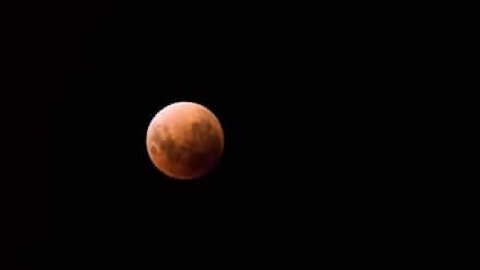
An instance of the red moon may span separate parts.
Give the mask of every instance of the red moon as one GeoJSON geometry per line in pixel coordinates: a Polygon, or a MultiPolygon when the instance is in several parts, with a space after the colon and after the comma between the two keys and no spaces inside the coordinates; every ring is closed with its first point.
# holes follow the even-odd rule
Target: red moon
{"type": "Polygon", "coordinates": [[[198,178],[202,176],[214,168],[223,152],[224,142],[224,135],[222,127],[216,116],[209,110],[205,107],[199,104],[191,102],[176,102],[165,107],[157,113],[151,121],[147,130],[146,141],[147,151],[150,159],[157,169],[172,178],[180,180],[186,180],[198,178]]]}

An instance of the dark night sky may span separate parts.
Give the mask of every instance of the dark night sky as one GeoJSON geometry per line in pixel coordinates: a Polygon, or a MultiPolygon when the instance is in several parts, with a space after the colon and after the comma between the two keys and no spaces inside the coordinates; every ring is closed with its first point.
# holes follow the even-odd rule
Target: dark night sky
{"type": "Polygon", "coordinates": [[[69,269],[94,265],[107,268],[148,269],[140,265],[161,266],[165,263],[221,266],[219,258],[234,266],[270,265],[273,261],[298,265],[316,258],[316,254],[335,257],[343,255],[345,246],[358,249],[373,234],[383,231],[388,235],[390,224],[402,225],[404,214],[426,185],[414,171],[420,163],[425,150],[417,148],[412,158],[412,146],[427,138],[420,134],[433,121],[421,107],[426,100],[433,100],[426,83],[440,64],[435,46],[437,30],[424,16],[421,8],[410,13],[406,21],[397,6],[345,5],[173,5],[123,4],[113,5],[2,5],[1,25],[6,25],[8,90],[1,94],[9,127],[6,152],[13,164],[7,168],[6,197],[8,203],[6,220],[10,220],[5,252],[16,258],[19,269],[69,269]],[[225,133],[225,153],[216,170],[197,182],[171,182],[151,165],[145,147],[145,132],[151,118],[165,105],[182,100],[198,102],[210,108],[222,122],[225,133]],[[317,245],[319,249],[305,249],[304,245],[317,245]]]}

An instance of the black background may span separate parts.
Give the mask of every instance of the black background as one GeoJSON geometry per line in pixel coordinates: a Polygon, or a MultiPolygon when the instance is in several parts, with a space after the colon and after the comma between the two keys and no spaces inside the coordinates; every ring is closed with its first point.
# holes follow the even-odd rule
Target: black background
{"type": "MultiPolygon", "coordinates": [[[[7,124],[5,146],[8,159],[5,186],[7,234],[5,252],[20,269],[118,268],[144,269],[148,266],[160,267],[168,263],[200,266],[262,266],[290,263],[296,267],[324,258],[341,260],[346,251],[371,253],[356,260],[382,255],[382,247],[409,235],[409,229],[419,225],[404,217],[423,218],[430,203],[420,199],[431,186],[425,174],[415,170],[429,162],[424,158],[430,138],[422,133],[436,120],[429,106],[443,93],[430,82],[441,78],[442,66],[449,56],[439,47],[451,25],[427,16],[431,10],[423,6],[381,5],[247,4],[122,4],[82,4],[2,5],[6,62],[5,79],[8,83],[2,95],[7,124]],[[200,103],[211,109],[219,118],[225,131],[225,153],[217,168],[198,181],[182,182],[169,180],[155,169],[148,158],[145,146],[145,133],[150,120],[159,109],[173,102],[186,100],[200,103]]],[[[449,85],[448,77],[442,77],[442,86],[449,85]]]]}

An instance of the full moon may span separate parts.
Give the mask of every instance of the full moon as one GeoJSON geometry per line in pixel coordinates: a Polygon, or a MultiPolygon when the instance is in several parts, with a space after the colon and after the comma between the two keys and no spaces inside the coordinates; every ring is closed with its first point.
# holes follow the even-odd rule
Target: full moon
{"type": "Polygon", "coordinates": [[[149,125],[147,130],[146,141],[147,151],[150,159],[156,168],[168,176],[175,179],[184,180],[199,178],[214,168],[223,152],[224,142],[224,135],[222,127],[216,116],[209,110],[205,107],[199,104],[191,102],[177,102],[167,106],[162,109],[154,116],[149,125]]]}

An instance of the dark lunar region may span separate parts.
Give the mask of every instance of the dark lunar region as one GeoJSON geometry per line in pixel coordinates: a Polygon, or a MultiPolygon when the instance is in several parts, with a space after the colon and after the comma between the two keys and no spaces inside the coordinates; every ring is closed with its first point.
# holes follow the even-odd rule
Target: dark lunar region
{"type": "MultiPolygon", "coordinates": [[[[158,132],[154,133],[154,141],[159,145],[161,150],[165,152],[170,164],[174,164],[182,168],[181,172],[187,169],[190,171],[196,171],[201,168],[208,168],[220,154],[222,150],[221,138],[213,131],[213,127],[209,121],[205,120],[192,123],[191,128],[191,134],[185,145],[181,145],[175,142],[168,128],[164,126],[161,126],[162,132],[158,132]]],[[[157,150],[155,145],[152,145],[152,153],[156,154],[157,150]]]]}

